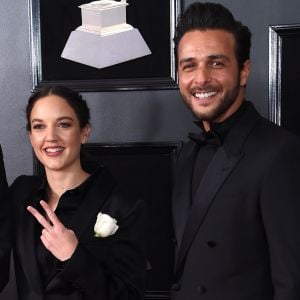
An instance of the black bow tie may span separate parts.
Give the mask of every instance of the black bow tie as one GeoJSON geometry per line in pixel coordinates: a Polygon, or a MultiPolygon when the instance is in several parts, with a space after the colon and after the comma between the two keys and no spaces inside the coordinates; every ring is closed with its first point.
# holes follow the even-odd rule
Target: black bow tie
{"type": "Polygon", "coordinates": [[[211,131],[207,132],[197,133],[190,133],[188,134],[188,138],[195,142],[199,145],[211,144],[212,145],[221,145],[222,143],[221,139],[215,132],[211,131]]]}

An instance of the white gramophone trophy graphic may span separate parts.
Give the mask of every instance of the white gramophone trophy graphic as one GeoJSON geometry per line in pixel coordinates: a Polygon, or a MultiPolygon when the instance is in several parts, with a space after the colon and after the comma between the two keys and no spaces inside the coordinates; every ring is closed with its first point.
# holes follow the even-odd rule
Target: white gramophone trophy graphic
{"type": "Polygon", "coordinates": [[[72,31],[62,52],[61,57],[69,60],[97,68],[103,68],[151,54],[151,52],[144,40],[138,29],[126,23],[126,8],[128,4],[126,0],[117,1],[111,0],[100,0],[78,6],[81,10],[82,25],[72,31]]]}

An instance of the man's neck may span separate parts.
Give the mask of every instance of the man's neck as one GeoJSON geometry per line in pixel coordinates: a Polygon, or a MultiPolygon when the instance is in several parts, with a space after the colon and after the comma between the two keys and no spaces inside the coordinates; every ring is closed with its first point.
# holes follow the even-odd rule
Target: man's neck
{"type": "Polygon", "coordinates": [[[203,127],[206,132],[210,131],[211,127],[210,123],[222,123],[232,116],[241,106],[244,101],[244,97],[243,97],[240,95],[224,113],[216,119],[210,122],[211,121],[203,121],[203,127]]]}

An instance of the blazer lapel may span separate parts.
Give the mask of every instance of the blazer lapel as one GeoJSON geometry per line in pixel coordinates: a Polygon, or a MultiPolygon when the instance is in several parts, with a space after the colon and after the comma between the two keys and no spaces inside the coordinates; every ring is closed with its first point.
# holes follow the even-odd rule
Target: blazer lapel
{"type": "Polygon", "coordinates": [[[191,179],[194,161],[196,156],[198,146],[194,143],[190,143],[186,144],[179,157],[180,160],[183,160],[183,165],[178,162],[181,167],[176,170],[176,177],[174,181],[175,182],[173,190],[173,203],[172,207],[173,211],[173,219],[175,224],[174,228],[178,245],[179,246],[182,240],[182,238],[190,208],[191,184],[191,179]]]}
{"type": "Polygon", "coordinates": [[[90,222],[94,217],[96,222],[95,215],[99,212],[106,201],[112,190],[115,185],[114,179],[110,173],[104,168],[102,168],[101,173],[95,176],[100,176],[100,181],[98,178],[97,182],[92,184],[86,195],[84,200],[79,207],[77,211],[71,221],[70,226],[75,233],[78,238],[81,236],[90,223],[90,222]],[[84,220],[84,222],[81,221],[84,220]]]}
{"type": "Polygon", "coordinates": [[[204,175],[200,185],[196,192],[196,200],[191,208],[183,235],[183,239],[180,247],[178,257],[177,264],[178,268],[182,264],[185,257],[211,205],[215,195],[224,181],[229,175],[240,159],[241,159],[242,155],[239,155],[234,157],[228,158],[225,153],[223,148],[219,148],[204,175]]]}
{"type": "MultiPolygon", "coordinates": [[[[97,178],[96,182],[93,182],[90,186],[87,193],[84,197],[84,199],[78,208],[75,214],[69,224],[69,228],[71,228],[75,233],[78,239],[80,239],[80,237],[84,232],[88,226],[90,226],[92,220],[96,221],[95,215],[100,211],[102,207],[109,197],[110,194],[115,185],[114,179],[110,173],[103,167],[96,176],[101,178],[97,178]]],[[[58,281],[55,280],[57,274],[55,271],[49,278],[47,284],[46,291],[50,290],[54,288],[58,281]]],[[[55,265],[52,269],[56,270],[55,265]]],[[[58,262],[56,260],[56,265],[58,262]]]]}
{"type": "Polygon", "coordinates": [[[36,222],[33,216],[26,209],[28,205],[32,206],[37,207],[38,203],[41,199],[39,197],[36,193],[36,188],[33,188],[31,193],[27,197],[28,201],[25,201],[22,207],[21,217],[22,223],[16,236],[17,240],[20,250],[19,250],[22,257],[22,267],[24,270],[24,275],[26,276],[29,283],[32,287],[32,290],[38,295],[42,295],[42,285],[40,277],[39,269],[38,264],[36,258],[36,252],[35,229],[36,222]]]}
{"type": "Polygon", "coordinates": [[[176,274],[178,275],[180,270],[182,269],[185,258],[197,233],[207,214],[215,196],[225,180],[227,178],[243,156],[242,149],[244,142],[257,121],[260,117],[252,105],[249,103],[245,112],[241,118],[230,132],[225,141],[224,145],[218,149],[208,167],[196,192],[196,200],[190,210],[190,211],[184,232],[182,242],[180,246],[176,266],[176,274]]]}

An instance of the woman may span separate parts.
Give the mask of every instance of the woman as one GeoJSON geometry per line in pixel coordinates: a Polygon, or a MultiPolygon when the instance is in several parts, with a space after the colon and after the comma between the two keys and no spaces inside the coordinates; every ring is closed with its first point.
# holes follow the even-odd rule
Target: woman
{"type": "Polygon", "coordinates": [[[3,290],[7,283],[9,278],[10,257],[11,245],[11,230],[10,225],[11,225],[8,194],[8,187],[5,170],[2,151],[1,144],[0,146],[0,265],[1,269],[0,276],[0,292],[3,290]]]}
{"type": "Polygon", "coordinates": [[[145,234],[144,229],[144,202],[128,199],[118,191],[116,183],[107,170],[101,166],[85,166],[81,158],[81,145],[87,142],[90,133],[89,110],[85,102],[79,94],[63,86],[41,88],[30,97],[26,110],[28,135],[35,154],[45,169],[45,178],[34,176],[19,176],[11,186],[14,217],[14,256],[19,300],[54,299],[86,299],[109,300],[114,299],[131,300],[143,298],[145,270],[144,241],[145,234]]]}

